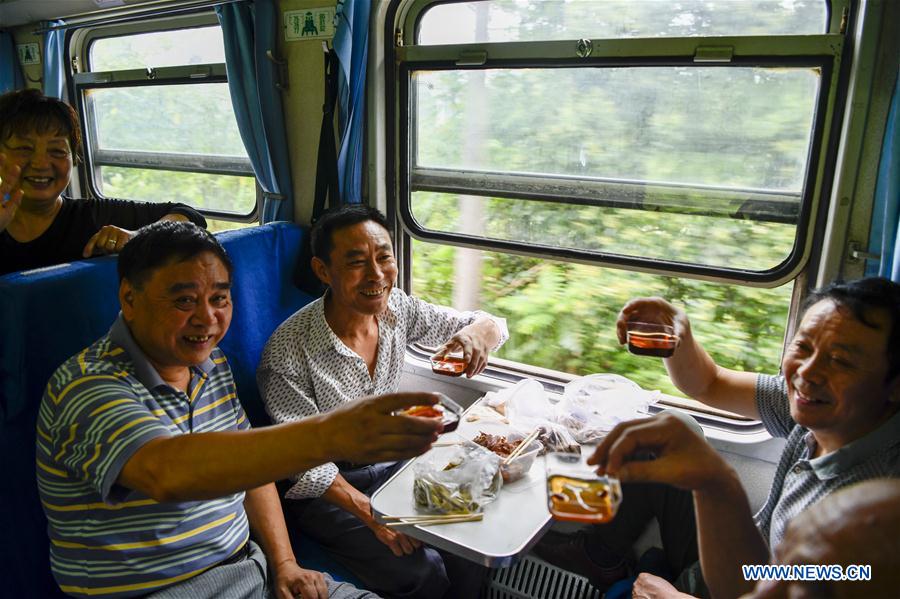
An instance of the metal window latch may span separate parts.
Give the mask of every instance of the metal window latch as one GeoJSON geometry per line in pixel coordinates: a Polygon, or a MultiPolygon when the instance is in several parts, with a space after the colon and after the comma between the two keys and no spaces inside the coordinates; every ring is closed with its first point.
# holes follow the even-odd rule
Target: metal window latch
{"type": "Polygon", "coordinates": [[[861,248],[862,244],[857,241],[851,241],[848,245],[848,262],[855,263],[864,260],[880,260],[881,258],[880,254],[863,251],[861,248]]]}
{"type": "Polygon", "coordinates": [[[456,66],[480,66],[486,64],[488,55],[486,51],[465,51],[460,54],[459,57],[455,63],[456,66]]]}
{"type": "Polygon", "coordinates": [[[694,63],[731,63],[734,52],[734,48],[730,46],[697,46],[693,59],[694,63]]]}
{"type": "Polygon", "coordinates": [[[212,75],[212,69],[206,65],[202,65],[195,68],[193,72],[189,74],[189,79],[198,79],[207,78],[212,75]]]}
{"type": "Polygon", "coordinates": [[[591,40],[586,38],[581,38],[576,43],[576,55],[580,58],[585,58],[589,57],[592,53],[593,49],[593,45],[591,40]]]}

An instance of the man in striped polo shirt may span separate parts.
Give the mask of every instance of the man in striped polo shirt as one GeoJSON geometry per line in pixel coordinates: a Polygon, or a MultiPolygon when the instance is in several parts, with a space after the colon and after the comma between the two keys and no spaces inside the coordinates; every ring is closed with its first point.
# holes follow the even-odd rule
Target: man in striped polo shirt
{"type": "MultiPolygon", "coordinates": [[[[368,461],[409,458],[426,450],[441,426],[424,419],[390,416],[393,411],[410,405],[437,402],[432,394],[401,394],[374,398],[322,416],[252,431],[238,399],[226,357],[216,347],[230,324],[232,264],[212,234],[189,223],[162,222],[143,229],[119,255],[121,313],[108,334],[63,364],[53,375],[43,397],[37,427],[37,471],[40,496],[49,521],[51,567],[62,590],[76,596],[173,598],[178,597],[291,598],[313,574],[296,565],[273,481],[332,460],[368,461]],[[248,539],[251,528],[263,549],[248,539]],[[266,559],[275,579],[268,580],[266,559]]],[[[364,597],[373,595],[327,577],[316,590],[319,597],[364,597]]]]}

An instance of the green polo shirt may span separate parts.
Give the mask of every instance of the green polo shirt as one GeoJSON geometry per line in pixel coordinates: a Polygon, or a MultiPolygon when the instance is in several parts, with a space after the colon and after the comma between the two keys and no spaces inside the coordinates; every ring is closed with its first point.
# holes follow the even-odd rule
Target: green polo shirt
{"type": "Polygon", "coordinates": [[[193,368],[187,394],[165,383],[135,341],[120,314],[107,335],[61,365],[53,375],[44,393],[37,423],[37,479],[41,501],[49,522],[51,569],[62,590],[74,596],[125,597],[143,595],[190,578],[228,558],[248,541],[249,529],[241,492],[212,500],[159,503],[141,493],[115,484],[124,465],[139,448],[152,439],[191,433],[249,429],[249,423],[238,400],[231,372],[224,355],[217,347],[206,362],[193,368]]]}

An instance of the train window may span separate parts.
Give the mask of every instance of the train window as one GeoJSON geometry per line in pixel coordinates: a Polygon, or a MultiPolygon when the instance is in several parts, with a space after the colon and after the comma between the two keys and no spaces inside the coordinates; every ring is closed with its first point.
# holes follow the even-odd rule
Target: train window
{"type": "MultiPolygon", "coordinates": [[[[75,80],[84,123],[89,180],[97,195],[145,201],[179,201],[193,206],[210,216],[227,221],[250,220],[255,216],[257,201],[256,185],[250,162],[241,140],[231,102],[225,70],[222,31],[216,24],[207,26],[134,33],[115,29],[92,31],[85,44],[88,72],[76,74],[75,80]]],[[[214,230],[231,226],[225,222],[213,221],[214,230]]]]}
{"type": "Polygon", "coordinates": [[[794,282],[813,263],[812,233],[827,197],[829,143],[837,100],[848,3],[838,0],[633,2],[528,0],[477,2],[395,1],[397,32],[393,47],[397,96],[395,157],[397,212],[404,231],[406,281],[413,293],[463,309],[486,308],[508,317],[512,339],[499,356],[525,365],[570,374],[611,371],[627,374],[644,385],[674,393],[661,364],[629,355],[615,343],[614,320],[625,300],[640,295],[663,295],[685,306],[707,349],[727,367],[777,373],[790,306],[803,292],[794,293],[794,282]]]}
{"type": "Polygon", "coordinates": [[[786,262],[793,247],[820,79],[815,68],[618,67],[614,68],[559,68],[416,72],[413,81],[415,99],[412,216],[425,229],[546,247],[600,252],[753,271],[769,271],[786,262]],[[460,212],[461,190],[476,191],[494,186],[500,197],[484,197],[482,209],[460,212]],[[719,232],[710,244],[713,225],[719,232]]]}
{"type": "Polygon", "coordinates": [[[824,3],[811,0],[729,0],[725,2],[711,2],[707,0],[690,0],[679,2],[667,0],[494,0],[484,0],[476,2],[449,3],[432,6],[420,20],[418,40],[420,44],[458,44],[478,41],[503,42],[552,40],[588,38],[631,38],[797,34],[820,33],[825,31],[827,8],[824,3]],[[480,10],[487,16],[486,26],[480,32],[474,23],[480,10]]]}

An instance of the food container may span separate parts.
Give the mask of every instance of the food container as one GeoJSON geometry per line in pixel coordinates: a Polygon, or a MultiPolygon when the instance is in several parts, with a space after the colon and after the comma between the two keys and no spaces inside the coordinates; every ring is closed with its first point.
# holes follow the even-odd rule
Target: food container
{"type": "Polygon", "coordinates": [[[416,405],[394,413],[397,414],[414,417],[431,418],[440,418],[443,426],[443,432],[451,432],[457,428],[463,409],[459,404],[444,394],[439,393],[439,403],[434,405],[416,405]]]}
{"type": "Polygon", "coordinates": [[[500,471],[504,483],[512,483],[526,476],[530,470],[534,463],[536,458],[543,449],[543,444],[536,439],[532,439],[519,455],[506,464],[501,458],[500,471]]]}
{"type": "Polygon", "coordinates": [[[510,462],[504,463],[505,459],[518,449],[518,445],[527,436],[510,427],[490,426],[479,427],[479,433],[471,440],[480,446],[493,452],[500,458],[500,472],[504,483],[509,483],[517,481],[527,475],[537,457],[543,449],[543,444],[536,439],[531,440],[526,448],[510,462]]]}

